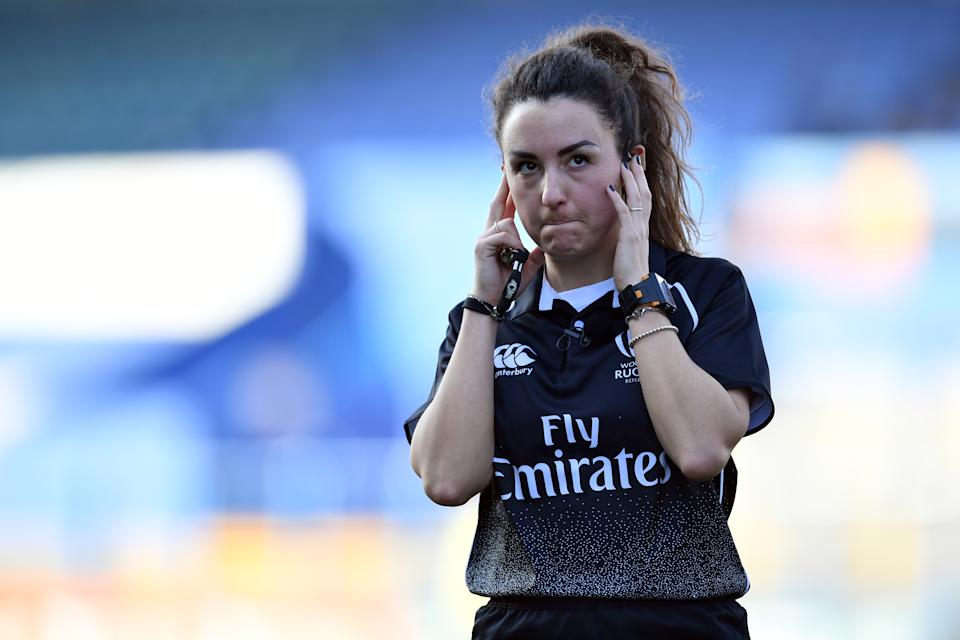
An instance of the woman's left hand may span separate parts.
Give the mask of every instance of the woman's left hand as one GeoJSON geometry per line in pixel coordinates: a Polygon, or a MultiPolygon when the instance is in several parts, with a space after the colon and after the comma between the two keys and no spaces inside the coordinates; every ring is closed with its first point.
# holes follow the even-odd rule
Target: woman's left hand
{"type": "Polygon", "coordinates": [[[639,156],[634,154],[628,164],[629,168],[621,163],[621,179],[625,187],[626,203],[612,185],[608,187],[608,194],[619,215],[619,237],[614,260],[613,273],[616,289],[620,291],[627,286],[639,282],[641,278],[649,272],[649,223],[652,205],[652,197],[639,156]]]}

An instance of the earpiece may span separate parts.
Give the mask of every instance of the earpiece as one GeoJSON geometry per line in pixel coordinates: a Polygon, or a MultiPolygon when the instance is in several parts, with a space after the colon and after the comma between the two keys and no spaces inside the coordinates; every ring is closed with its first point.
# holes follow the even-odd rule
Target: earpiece
{"type": "MultiPolygon", "coordinates": [[[[636,156],[639,160],[639,163],[643,171],[646,171],[646,162],[645,149],[641,146],[636,156]]],[[[634,157],[631,153],[629,147],[624,153],[624,161],[629,163],[634,161],[634,157]]]]}

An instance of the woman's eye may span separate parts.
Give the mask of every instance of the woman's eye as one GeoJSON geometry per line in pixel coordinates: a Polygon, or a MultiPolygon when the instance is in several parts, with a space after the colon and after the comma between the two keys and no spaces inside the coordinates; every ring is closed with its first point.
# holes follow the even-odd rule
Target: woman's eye
{"type": "Polygon", "coordinates": [[[530,173],[536,169],[536,165],[532,162],[523,162],[518,165],[518,172],[522,174],[526,173],[530,173]]]}
{"type": "Polygon", "coordinates": [[[570,163],[576,167],[582,166],[588,163],[588,159],[582,155],[576,155],[571,158],[570,163]]]}

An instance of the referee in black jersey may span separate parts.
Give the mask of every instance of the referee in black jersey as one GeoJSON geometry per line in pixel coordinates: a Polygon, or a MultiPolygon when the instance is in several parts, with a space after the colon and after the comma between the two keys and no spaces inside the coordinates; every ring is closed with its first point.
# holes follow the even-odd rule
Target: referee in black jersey
{"type": "Polygon", "coordinates": [[[683,179],[691,174],[684,157],[691,126],[673,68],[659,52],[623,30],[587,25],[554,36],[539,50],[507,61],[492,92],[493,131],[503,156],[503,178],[475,249],[475,277],[471,293],[451,310],[430,397],[405,423],[413,467],[431,501],[453,507],[480,495],[477,527],[465,575],[469,591],[491,598],[476,614],[472,637],[522,640],[578,638],[748,638],[747,613],[736,601],[750,586],[727,523],[735,497],[737,473],[731,454],[740,439],[763,428],[774,416],[768,370],[755,310],[742,272],[726,259],[698,256],[692,248],[698,230],[689,212],[683,179]],[[537,246],[527,253],[516,228],[516,215],[537,246]]]}

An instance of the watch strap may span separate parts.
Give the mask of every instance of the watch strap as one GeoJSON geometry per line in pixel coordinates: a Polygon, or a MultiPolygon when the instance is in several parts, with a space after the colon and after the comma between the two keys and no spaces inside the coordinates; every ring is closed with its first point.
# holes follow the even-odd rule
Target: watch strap
{"type": "Polygon", "coordinates": [[[489,315],[499,322],[503,321],[503,315],[494,304],[492,305],[472,295],[468,294],[463,303],[463,308],[486,315],[489,315]]]}
{"type": "Polygon", "coordinates": [[[669,291],[665,292],[659,274],[651,272],[642,277],[638,283],[625,287],[619,293],[622,313],[628,319],[638,307],[651,307],[668,315],[673,313],[676,309],[669,291]]]}

